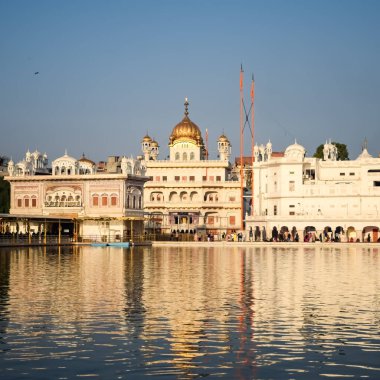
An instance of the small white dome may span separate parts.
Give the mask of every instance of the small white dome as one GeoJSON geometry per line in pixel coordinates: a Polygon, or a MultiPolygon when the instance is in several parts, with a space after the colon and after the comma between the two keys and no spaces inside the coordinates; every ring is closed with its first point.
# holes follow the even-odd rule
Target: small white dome
{"type": "Polygon", "coordinates": [[[373,156],[369,154],[368,150],[365,147],[357,158],[357,160],[362,160],[369,159],[373,158],[373,156]]]}
{"type": "Polygon", "coordinates": [[[77,162],[77,159],[68,155],[66,151],[65,154],[62,156],[54,160],[53,163],[56,163],[60,161],[71,162],[69,161],[73,162],[77,162]]]}
{"type": "Polygon", "coordinates": [[[296,142],[295,143],[287,147],[284,154],[285,157],[294,159],[301,160],[304,158],[305,154],[306,151],[304,147],[296,142]]]}

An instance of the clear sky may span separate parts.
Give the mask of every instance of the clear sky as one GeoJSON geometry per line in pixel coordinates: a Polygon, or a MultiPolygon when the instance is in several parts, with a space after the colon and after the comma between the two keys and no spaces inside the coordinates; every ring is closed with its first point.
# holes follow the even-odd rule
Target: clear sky
{"type": "MultiPolygon", "coordinates": [[[[261,0],[193,0],[189,1],[173,0],[100,1],[94,0],[0,0],[0,155],[10,156],[16,161],[21,160],[27,149],[47,152],[50,162],[68,151],[69,155],[79,158],[83,154],[95,161],[104,160],[110,155],[141,155],[140,142],[146,132],[159,142],[161,160],[168,156],[168,139],[173,128],[183,117],[185,96],[189,98],[189,116],[200,128],[204,137],[208,128],[210,158],[216,158],[216,139],[224,132],[232,143],[233,157],[239,156],[239,71],[242,63],[245,73],[245,96],[248,103],[251,74],[255,75],[255,137],[259,144],[271,140],[274,151],[282,151],[296,139],[312,155],[318,145],[329,139],[347,144],[351,160],[360,153],[363,141],[367,137],[369,153],[377,157],[380,150],[380,1],[374,0],[261,0]]],[[[246,155],[250,154],[249,136],[246,132],[246,155]]]]}

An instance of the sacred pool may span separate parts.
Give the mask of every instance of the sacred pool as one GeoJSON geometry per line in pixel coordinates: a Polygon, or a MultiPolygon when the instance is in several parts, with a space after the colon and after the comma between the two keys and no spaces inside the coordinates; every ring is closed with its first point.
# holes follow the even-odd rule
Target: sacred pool
{"type": "Polygon", "coordinates": [[[192,379],[196,378],[257,379],[314,379],[329,378],[380,379],[380,262],[379,245],[370,246],[341,244],[331,245],[313,244],[309,246],[286,244],[282,247],[269,245],[236,246],[232,243],[223,247],[139,247],[126,249],[113,247],[0,248],[0,378],[9,379],[192,379]]]}

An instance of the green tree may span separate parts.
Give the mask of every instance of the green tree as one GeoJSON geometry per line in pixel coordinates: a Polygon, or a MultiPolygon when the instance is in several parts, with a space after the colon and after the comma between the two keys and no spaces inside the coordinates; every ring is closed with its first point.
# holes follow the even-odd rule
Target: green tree
{"type": "Polygon", "coordinates": [[[4,178],[0,176],[0,213],[9,213],[10,203],[10,185],[8,181],[4,180],[4,178]]]}
{"type": "Polygon", "coordinates": [[[6,166],[8,163],[9,159],[8,157],[4,155],[0,155],[0,166],[6,166]]]}
{"type": "MultiPolygon", "coordinates": [[[[335,142],[330,143],[334,145],[337,147],[337,160],[349,160],[349,155],[346,144],[335,142]]],[[[318,146],[315,153],[314,153],[313,157],[323,159],[324,156],[323,153],[324,144],[322,144],[318,146]]]]}

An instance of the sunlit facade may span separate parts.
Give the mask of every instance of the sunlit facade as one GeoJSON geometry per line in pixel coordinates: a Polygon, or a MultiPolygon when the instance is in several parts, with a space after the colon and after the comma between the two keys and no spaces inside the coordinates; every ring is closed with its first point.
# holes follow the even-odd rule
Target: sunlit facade
{"type": "Polygon", "coordinates": [[[327,142],[324,146],[324,155],[323,160],[305,156],[305,148],[296,143],[287,147],[282,157],[273,157],[267,150],[265,146],[255,146],[253,215],[251,210],[246,216],[246,229],[260,230],[261,236],[265,226],[267,238],[271,238],[273,229],[284,232],[297,230],[301,239],[310,231],[317,239],[322,235],[323,240],[338,237],[340,241],[377,241],[380,222],[380,158],[372,157],[365,146],[356,160],[337,161],[337,153],[335,145],[327,142]]]}
{"type": "Polygon", "coordinates": [[[239,217],[241,211],[240,184],[233,175],[230,160],[231,146],[227,137],[223,133],[218,140],[218,159],[214,160],[209,159],[206,145],[204,141],[199,127],[191,121],[188,115],[188,103],[186,99],[184,119],[173,128],[169,141],[169,157],[165,160],[158,160],[159,151],[157,142],[147,135],[142,140],[142,148],[146,173],[152,179],[144,185],[144,209],[152,217],[146,227],[150,230],[155,230],[162,233],[209,234],[217,239],[224,233],[240,228],[240,221],[239,217]]]}
{"type": "MultiPolygon", "coordinates": [[[[11,200],[10,215],[23,217],[29,222],[9,225],[8,232],[41,233],[45,228],[44,218],[62,218],[63,227],[60,232],[79,236],[85,239],[106,241],[121,240],[133,230],[137,234],[142,234],[144,214],[143,205],[143,185],[148,179],[145,175],[145,169],[140,160],[121,158],[121,173],[97,173],[95,163],[83,156],[80,160],[70,156],[66,152],[63,156],[56,159],[52,162],[51,174],[44,174],[38,175],[31,161],[25,161],[27,165],[22,166],[22,170],[10,160],[8,167],[9,176],[5,177],[11,183],[11,200]]],[[[45,167],[40,169],[46,170],[47,158],[46,156],[45,167]]],[[[55,230],[49,232],[58,233],[56,225],[55,230]]]]}

